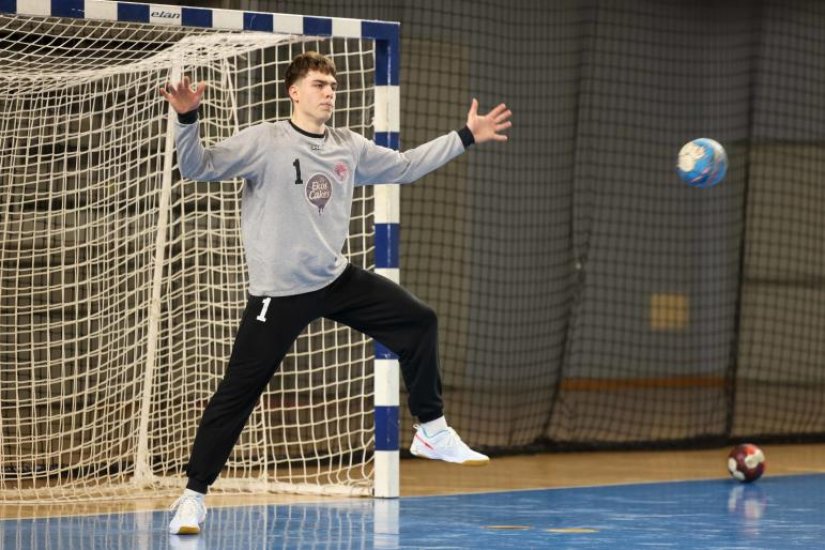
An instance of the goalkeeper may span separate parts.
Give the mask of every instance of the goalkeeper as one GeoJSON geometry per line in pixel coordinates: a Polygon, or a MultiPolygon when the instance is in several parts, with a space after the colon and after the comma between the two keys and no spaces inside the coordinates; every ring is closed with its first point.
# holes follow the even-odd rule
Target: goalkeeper
{"type": "Polygon", "coordinates": [[[377,340],[398,355],[412,415],[419,420],[411,449],[412,455],[467,465],[486,465],[488,457],[469,448],[448,425],[443,414],[437,343],[437,319],[434,311],[396,283],[348,263],[341,251],[347,238],[354,186],[379,183],[411,183],[457,157],[474,143],[508,140],[502,132],[511,126],[511,112],[502,103],[485,115],[478,115],[478,102],[473,99],[464,127],[403,153],[382,147],[351,131],[326,126],[336,104],[336,68],[331,59],[312,51],[298,55],[287,68],[284,85],[292,103],[291,120],[256,124],[209,148],[204,148],[199,137],[198,107],[207,85],[203,81],[191,87],[188,77],[159,91],[177,113],[176,144],[181,175],[190,179],[210,181],[245,178],[242,197],[242,232],[249,277],[249,296],[224,376],[201,418],[186,471],[188,478],[186,490],[173,506],[177,511],[169,526],[171,534],[199,533],[206,514],[203,498],[225,464],[254,406],[299,333],[314,319],[324,317],[349,326],[377,340]]]}

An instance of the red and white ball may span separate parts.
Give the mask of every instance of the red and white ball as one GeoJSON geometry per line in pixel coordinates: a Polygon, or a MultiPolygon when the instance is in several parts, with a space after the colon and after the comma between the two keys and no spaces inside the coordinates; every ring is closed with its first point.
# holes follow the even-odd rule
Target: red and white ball
{"type": "Polygon", "coordinates": [[[727,466],[731,476],[741,482],[746,483],[754,481],[760,478],[763,474],[765,470],[765,456],[762,450],[758,446],[748,443],[738,445],[731,450],[728,456],[727,466]]]}

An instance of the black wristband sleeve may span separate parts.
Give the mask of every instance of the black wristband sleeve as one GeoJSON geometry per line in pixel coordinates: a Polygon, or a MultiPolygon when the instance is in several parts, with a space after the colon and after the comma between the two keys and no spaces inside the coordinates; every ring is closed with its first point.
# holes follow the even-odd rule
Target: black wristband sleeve
{"type": "Polygon", "coordinates": [[[178,121],[182,124],[191,124],[195,123],[198,119],[198,108],[183,114],[178,113],[178,121]]]}
{"type": "Polygon", "coordinates": [[[474,137],[470,129],[466,125],[458,131],[459,137],[460,137],[465,149],[469,148],[474,142],[474,137]]]}

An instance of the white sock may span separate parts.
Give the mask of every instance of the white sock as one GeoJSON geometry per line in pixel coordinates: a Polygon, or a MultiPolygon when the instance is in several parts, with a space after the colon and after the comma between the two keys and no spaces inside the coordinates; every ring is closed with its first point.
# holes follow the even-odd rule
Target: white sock
{"type": "Polygon", "coordinates": [[[184,492],[184,496],[192,496],[202,501],[205,496],[204,494],[187,488],[184,492]]]}
{"type": "Polygon", "coordinates": [[[428,436],[433,435],[442,431],[446,430],[448,427],[445,416],[440,417],[431,421],[420,424],[428,436]]]}

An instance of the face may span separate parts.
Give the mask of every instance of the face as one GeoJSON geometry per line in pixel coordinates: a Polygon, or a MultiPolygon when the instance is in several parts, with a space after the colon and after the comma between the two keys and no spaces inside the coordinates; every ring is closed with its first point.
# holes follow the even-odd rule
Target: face
{"type": "Polygon", "coordinates": [[[324,123],[331,117],[334,109],[337,86],[337,80],[331,75],[322,73],[318,71],[309,71],[305,77],[296,81],[289,90],[296,114],[302,117],[307,117],[319,123],[324,123]]]}

